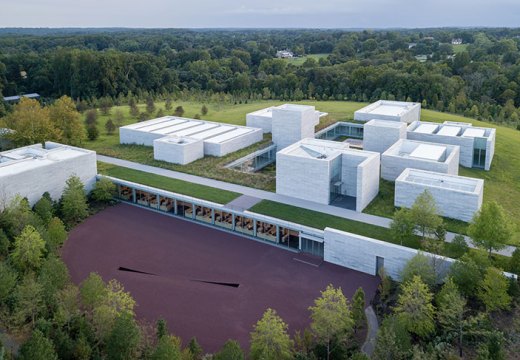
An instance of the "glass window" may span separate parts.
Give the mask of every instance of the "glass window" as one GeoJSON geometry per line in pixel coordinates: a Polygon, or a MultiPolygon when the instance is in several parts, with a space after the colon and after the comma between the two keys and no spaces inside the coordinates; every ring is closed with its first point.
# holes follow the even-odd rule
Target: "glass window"
{"type": "Polygon", "coordinates": [[[148,192],[141,190],[136,190],[136,202],[141,205],[146,206],[153,206],[157,207],[157,196],[148,192]]]}
{"type": "Polygon", "coordinates": [[[196,206],[195,218],[200,221],[211,223],[212,221],[212,213],[211,208],[206,207],[199,205],[196,206]]]}
{"type": "Polygon", "coordinates": [[[277,242],[276,229],[276,225],[261,221],[257,221],[257,237],[273,242],[277,242]]]}
{"type": "Polygon", "coordinates": [[[224,211],[219,210],[215,210],[215,224],[222,227],[229,229],[232,229],[233,223],[232,218],[232,214],[224,211]]]}
{"type": "Polygon", "coordinates": [[[281,245],[295,249],[299,249],[299,233],[298,231],[287,228],[280,228],[280,243],[281,245]]]}
{"type": "Polygon", "coordinates": [[[177,214],[188,218],[192,218],[193,210],[193,205],[190,203],[181,201],[177,201],[177,214]]]}
{"type": "Polygon", "coordinates": [[[133,201],[132,188],[122,185],[118,185],[118,197],[121,199],[129,201],[133,201]]]}
{"type": "Polygon", "coordinates": [[[160,202],[159,209],[166,212],[174,212],[174,207],[173,209],[174,204],[174,200],[169,198],[163,197],[161,195],[160,200],[160,202]]]}
{"type": "Polygon", "coordinates": [[[254,224],[252,219],[247,217],[236,215],[235,218],[235,230],[239,232],[251,235],[253,235],[254,231],[254,224]]]}

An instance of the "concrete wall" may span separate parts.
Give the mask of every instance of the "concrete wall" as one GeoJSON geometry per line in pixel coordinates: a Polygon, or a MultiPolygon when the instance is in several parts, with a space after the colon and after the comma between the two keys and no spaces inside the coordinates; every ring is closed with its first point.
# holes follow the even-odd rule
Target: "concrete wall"
{"type": "Polygon", "coordinates": [[[411,105],[412,103],[394,101],[380,100],[354,112],[354,120],[361,121],[369,121],[374,119],[381,120],[394,121],[398,121],[407,123],[411,123],[420,119],[421,106],[418,102],[408,110],[401,115],[383,114],[377,114],[370,112],[382,104],[389,103],[401,104],[406,105],[411,105]]]}
{"type": "Polygon", "coordinates": [[[363,150],[382,153],[392,146],[396,142],[401,139],[406,139],[407,132],[405,123],[399,123],[399,127],[389,126],[396,123],[392,121],[386,127],[384,123],[388,123],[387,121],[377,120],[372,120],[363,125],[363,150]]]}
{"type": "MultiPolygon", "coordinates": [[[[427,190],[431,193],[436,203],[437,209],[440,215],[451,218],[467,222],[471,221],[475,213],[481,208],[483,197],[483,193],[484,181],[480,179],[467,179],[478,183],[477,189],[475,193],[454,190],[454,189],[445,188],[417,183],[404,181],[407,171],[406,171],[395,181],[395,195],[394,206],[401,207],[410,208],[413,204],[418,196],[427,190]]],[[[466,178],[461,177],[461,181],[466,178]]]]}
{"type": "Polygon", "coordinates": [[[195,140],[195,141],[182,144],[168,142],[158,139],[153,142],[154,159],[165,161],[171,163],[184,165],[204,157],[204,145],[202,140],[195,140]]]}
{"type": "MultiPolygon", "coordinates": [[[[10,175],[2,176],[0,182],[0,209],[9,203],[16,194],[26,197],[33,206],[41,197],[43,193],[48,192],[54,200],[58,200],[61,196],[66,186],[66,182],[70,176],[75,175],[79,177],[83,183],[87,192],[92,190],[96,180],[97,168],[96,153],[88,150],[80,149],[85,154],[57,161],[41,166],[30,167],[25,171],[10,175]]],[[[53,148],[60,144],[48,142],[46,146],[53,148]]],[[[30,159],[23,161],[32,162],[39,161],[30,159]]]]}
{"type": "Polygon", "coordinates": [[[276,107],[271,111],[273,112],[272,127],[272,140],[277,145],[278,151],[305,138],[314,138],[315,126],[319,121],[319,116],[313,107],[309,107],[306,111],[295,111],[283,109],[283,108],[276,107]]]}
{"type": "Polygon", "coordinates": [[[329,204],[330,194],[330,165],[328,160],[290,156],[278,152],[276,156],[276,193],[324,204],[329,204]]]}
{"type": "Polygon", "coordinates": [[[256,115],[253,113],[249,113],[251,114],[246,114],[246,126],[251,127],[258,128],[262,129],[263,133],[271,133],[272,131],[272,117],[264,116],[260,115],[256,115]]]}
{"type": "Polygon", "coordinates": [[[446,136],[442,135],[430,134],[417,133],[412,131],[407,131],[407,139],[434,143],[460,146],[459,164],[465,167],[471,168],[473,165],[473,145],[474,141],[473,138],[464,137],[456,136],[446,136]]]}
{"type": "Polygon", "coordinates": [[[245,134],[221,143],[215,143],[211,142],[211,138],[205,141],[204,142],[204,151],[205,155],[215,156],[220,157],[239,150],[252,145],[263,140],[263,130],[259,128],[245,134]]]}
{"type": "Polygon", "coordinates": [[[358,166],[357,179],[358,188],[357,186],[356,205],[356,211],[362,212],[378,194],[379,190],[380,174],[380,156],[378,155],[367,159],[358,166]]]}
{"type": "Polygon", "coordinates": [[[486,144],[486,151],[485,170],[489,172],[491,165],[494,156],[495,144],[496,130],[491,128],[490,135],[488,136],[488,140],[486,144]]]}
{"type": "MultiPolygon", "coordinates": [[[[377,257],[384,259],[384,267],[386,274],[397,280],[401,279],[401,272],[406,263],[418,253],[418,250],[405,247],[338,230],[330,228],[326,228],[324,232],[324,260],[331,263],[372,275],[377,275],[376,265],[377,263],[377,257]]],[[[445,276],[454,260],[447,258],[427,253],[422,253],[434,259],[439,281],[445,276]]]]}
{"type": "Polygon", "coordinates": [[[140,131],[129,128],[122,127],[119,129],[120,135],[120,144],[133,144],[149,146],[153,146],[153,140],[161,138],[165,135],[153,133],[140,131]]]}
{"type": "Polygon", "coordinates": [[[410,157],[399,156],[393,153],[395,149],[394,146],[381,155],[381,177],[386,180],[393,181],[407,168],[411,168],[436,172],[449,174],[458,175],[459,163],[459,155],[460,151],[458,146],[451,146],[447,148],[445,162],[440,162],[410,157]]]}

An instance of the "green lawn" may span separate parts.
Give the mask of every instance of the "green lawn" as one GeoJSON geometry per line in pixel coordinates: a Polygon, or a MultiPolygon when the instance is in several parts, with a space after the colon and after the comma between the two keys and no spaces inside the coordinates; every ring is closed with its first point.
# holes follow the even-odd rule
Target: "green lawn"
{"type": "MultiPolygon", "coordinates": [[[[520,131],[510,128],[471,119],[456,115],[427,110],[422,110],[422,120],[441,122],[448,120],[470,122],[478,126],[497,127],[496,149],[491,171],[460,168],[460,175],[485,179],[484,202],[495,200],[502,205],[517,226],[513,243],[520,243],[520,157],[520,131]]],[[[269,136],[265,136],[263,142],[221,158],[207,157],[185,166],[171,164],[153,159],[152,147],[120,145],[118,134],[107,136],[103,128],[108,117],[113,116],[117,108],[125,113],[125,124],[134,123],[135,119],[130,118],[128,106],[114,107],[111,116],[99,116],[99,127],[102,135],[95,142],[86,142],[84,146],[102,154],[216,179],[248,186],[271,191],[275,190],[274,171],[266,171],[255,174],[246,174],[223,168],[226,164],[255,150],[270,142],[269,136]]],[[[206,104],[209,110],[204,119],[241,125],[245,125],[245,115],[249,112],[270,106],[282,104],[282,101],[256,101],[245,104],[206,104]]],[[[367,104],[362,103],[338,101],[302,101],[301,104],[313,105],[321,111],[329,112],[329,116],[322,118],[317,129],[320,129],[336,121],[345,120],[352,120],[354,111],[367,104]]],[[[365,211],[369,213],[389,217],[393,215],[393,184],[382,182],[380,194],[365,211]]],[[[182,105],[185,110],[184,117],[191,117],[200,112],[203,102],[177,101],[172,106],[182,105]]],[[[465,225],[459,222],[448,221],[449,229],[456,232],[465,232],[465,225]]],[[[158,109],[164,107],[164,103],[155,103],[158,109]]],[[[140,105],[142,112],[145,105],[140,105]]]]}
{"type": "Polygon", "coordinates": [[[307,59],[311,58],[317,61],[321,58],[325,58],[330,54],[325,53],[323,54],[310,54],[299,57],[284,59],[287,63],[297,66],[301,66],[307,59]]]}
{"type": "Polygon", "coordinates": [[[459,53],[466,51],[468,44],[460,44],[458,45],[452,45],[454,53],[456,54],[459,53]]]}
{"type": "Polygon", "coordinates": [[[166,177],[126,168],[101,162],[98,162],[98,172],[102,174],[149,186],[210,201],[222,204],[226,204],[240,196],[241,194],[229,191],[222,190],[215,188],[166,177]]]}

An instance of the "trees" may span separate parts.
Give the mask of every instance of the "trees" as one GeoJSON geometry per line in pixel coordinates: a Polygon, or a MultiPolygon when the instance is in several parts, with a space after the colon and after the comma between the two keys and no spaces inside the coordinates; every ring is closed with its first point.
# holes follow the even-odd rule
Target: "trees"
{"type": "Polygon", "coordinates": [[[28,275],[15,287],[13,296],[14,300],[14,305],[11,316],[14,323],[19,326],[23,326],[29,319],[33,327],[37,316],[44,308],[43,293],[43,287],[39,283],[35,281],[34,276],[28,275]]]}
{"type": "Polygon", "coordinates": [[[401,294],[399,295],[395,312],[403,323],[408,331],[424,338],[431,334],[434,330],[434,308],[432,304],[432,300],[433,296],[426,285],[417,274],[410,281],[401,285],[401,294]]]}
{"type": "Polygon", "coordinates": [[[22,272],[27,272],[38,269],[41,265],[45,249],[45,243],[44,241],[36,229],[32,225],[27,225],[19,236],[15,237],[14,249],[11,255],[11,259],[15,267],[22,272]]]}
{"type": "Polygon", "coordinates": [[[108,119],[105,124],[105,128],[107,135],[112,135],[115,133],[116,127],[112,119],[108,119]]]}
{"type": "Polygon", "coordinates": [[[66,182],[66,186],[63,192],[61,200],[61,209],[65,223],[71,226],[88,216],[88,205],[83,184],[78,176],[71,176],[66,182]]]}
{"type": "Polygon", "coordinates": [[[146,100],[146,110],[148,114],[151,114],[155,112],[156,108],[154,102],[154,100],[152,96],[148,96],[146,100]]]}
{"type": "Polygon", "coordinates": [[[172,108],[172,100],[169,96],[165,101],[165,110],[170,111],[172,108]]]}
{"type": "Polygon", "coordinates": [[[21,346],[20,350],[20,354],[18,359],[25,360],[58,360],[58,357],[54,348],[52,341],[46,337],[44,335],[40,330],[34,330],[29,340],[21,346]]]}
{"type": "Polygon", "coordinates": [[[207,115],[208,111],[208,109],[206,105],[203,105],[201,108],[201,112],[202,116],[203,116],[207,115]]]}
{"type": "Polygon", "coordinates": [[[99,136],[99,131],[96,125],[88,125],[87,128],[87,136],[90,141],[92,141],[96,140],[99,136]]]}
{"type": "Polygon", "coordinates": [[[410,210],[410,216],[422,236],[423,242],[426,238],[426,237],[434,233],[437,228],[442,224],[442,218],[438,215],[436,205],[432,195],[428,190],[426,190],[417,197],[410,210]]]}
{"type": "Polygon", "coordinates": [[[448,278],[436,298],[437,308],[437,318],[447,341],[457,340],[460,356],[462,356],[462,343],[464,324],[464,320],[466,301],[459,292],[456,285],[451,278],[448,278]]]}
{"type": "Polygon", "coordinates": [[[16,284],[17,280],[17,275],[16,271],[9,266],[6,262],[2,261],[0,263],[0,304],[3,304],[5,300],[9,297],[16,284]]]}
{"type": "Polygon", "coordinates": [[[234,340],[228,340],[218,352],[213,355],[213,360],[244,360],[245,358],[243,351],[240,346],[238,342],[234,340]]]}
{"type": "Polygon", "coordinates": [[[517,248],[513,253],[509,261],[509,265],[510,271],[516,274],[520,274],[520,249],[517,248]]]}
{"type": "Polygon", "coordinates": [[[182,106],[177,106],[175,109],[174,114],[175,116],[182,117],[185,111],[184,110],[182,106]]]}
{"type": "Polygon", "coordinates": [[[453,239],[451,243],[448,244],[448,249],[450,252],[450,257],[459,258],[465,254],[469,251],[469,247],[463,235],[457,234],[453,239]]]}
{"type": "Polygon", "coordinates": [[[512,235],[512,231],[510,222],[501,206],[496,201],[490,201],[492,202],[485,203],[480,210],[474,217],[468,228],[468,233],[476,245],[487,250],[490,257],[492,250],[499,250],[505,247],[510,240],[512,235]]]}
{"type": "Polygon", "coordinates": [[[415,224],[413,219],[409,210],[405,208],[402,208],[394,213],[393,219],[390,225],[390,230],[393,239],[401,244],[406,243],[413,238],[414,234],[415,224]]]}
{"type": "Polygon", "coordinates": [[[179,360],[182,358],[181,353],[181,342],[179,338],[170,335],[166,335],[159,338],[157,345],[154,351],[151,356],[151,360],[179,360]]]}
{"type": "Polygon", "coordinates": [[[352,318],[354,322],[354,329],[356,330],[363,327],[366,323],[365,304],[365,294],[362,287],[359,287],[356,291],[353,296],[352,303],[352,318]]]}
{"type": "Polygon", "coordinates": [[[23,97],[18,104],[15,105],[12,112],[5,117],[6,126],[15,131],[6,135],[17,146],[31,145],[37,143],[42,143],[46,141],[56,141],[60,140],[62,135],[60,131],[55,127],[51,121],[48,108],[42,108],[37,100],[29,99],[23,97]]]}
{"type": "Polygon", "coordinates": [[[492,312],[500,309],[504,310],[509,308],[511,303],[511,298],[508,293],[509,284],[507,279],[500,270],[490,266],[486,271],[484,277],[480,283],[477,295],[479,299],[483,302],[488,312],[492,312]]]}
{"type": "Polygon", "coordinates": [[[408,282],[412,280],[414,276],[419,276],[423,282],[427,284],[430,288],[434,286],[436,282],[436,275],[435,270],[432,264],[430,259],[426,256],[420,253],[417,254],[404,265],[401,275],[402,279],[404,283],[408,282]]]}
{"type": "Polygon", "coordinates": [[[53,217],[50,221],[48,225],[46,237],[46,243],[48,251],[52,253],[56,252],[63,244],[67,238],[67,232],[63,223],[58,217],[53,217]]]}
{"type": "Polygon", "coordinates": [[[44,223],[44,224],[48,224],[52,217],[53,217],[54,209],[52,201],[48,192],[45,192],[40,200],[38,200],[35,204],[33,208],[34,212],[41,218],[44,223]]]}
{"type": "Polygon", "coordinates": [[[74,145],[80,145],[86,139],[85,128],[81,120],[81,115],[76,109],[76,107],[72,99],[67,96],[63,96],[55,101],[49,108],[50,118],[56,127],[56,128],[60,130],[62,134],[61,141],[67,144],[74,145]]]}
{"type": "Polygon", "coordinates": [[[389,316],[384,319],[381,326],[378,331],[374,351],[372,358],[375,360],[403,360],[408,359],[412,348],[410,335],[403,324],[396,316],[389,316]]]}
{"type": "Polygon", "coordinates": [[[330,355],[334,348],[334,342],[344,342],[351,332],[354,325],[354,321],[346,298],[343,294],[341,288],[335,289],[330,283],[325,290],[321,292],[321,296],[314,301],[315,305],[310,307],[311,315],[311,330],[319,342],[326,346],[327,354],[327,359],[329,359],[330,355]]]}
{"type": "Polygon", "coordinates": [[[254,360],[277,360],[292,359],[292,346],[293,344],[287,332],[288,325],[277,315],[275,310],[271,309],[267,309],[260,320],[254,326],[253,332],[251,334],[251,339],[250,358],[254,360]]]}
{"type": "Polygon", "coordinates": [[[85,118],[85,122],[87,126],[97,125],[98,122],[97,117],[97,111],[96,109],[92,109],[92,110],[87,111],[85,118]]]}
{"type": "Polygon", "coordinates": [[[481,278],[481,272],[479,267],[473,259],[467,256],[463,256],[460,260],[456,261],[450,268],[450,276],[453,280],[456,285],[463,295],[469,297],[474,295],[479,282],[481,278]]]}
{"type": "Polygon", "coordinates": [[[124,312],[117,317],[113,328],[106,342],[107,354],[108,359],[113,360],[121,360],[132,359],[136,357],[137,350],[140,338],[140,334],[139,329],[132,315],[128,313],[124,312]]]}
{"type": "Polygon", "coordinates": [[[113,182],[106,178],[102,178],[96,182],[94,190],[92,192],[92,198],[96,201],[106,203],[110,202],[113,198],[115,194],[116,190],[116,186],[113,182]]]}

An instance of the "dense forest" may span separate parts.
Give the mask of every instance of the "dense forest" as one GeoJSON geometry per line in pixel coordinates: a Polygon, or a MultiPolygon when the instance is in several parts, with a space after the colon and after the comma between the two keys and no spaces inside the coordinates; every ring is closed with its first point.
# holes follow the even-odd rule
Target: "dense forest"
{"type": "Polygon", "coordinates": [[[37,92],[49,101],[64,95],[92,104],[101,98],[111,98],[117,103],[124,96],[131,95],[143,100],[150,95],[162,97],[189,91],[207,96],[230,94],[236,99],[280,99],[290,101],[305,99],[371,101],[379,98],[418,101],[428,108],[463,114],[490,121],[518,124],[520,101],[520,29],[434,29],[378,31],[320,30],[170,30],[104,29],[0,29],[0,90],[4,96],[37,92]],[[327,54],[318,58],[309,57],[300,65],[275,57],[277,50],[290,49],[297,57],[312,54],[327,54]],[[452,39],[460,39],[462,44],[452,45],[452,39]]]}

